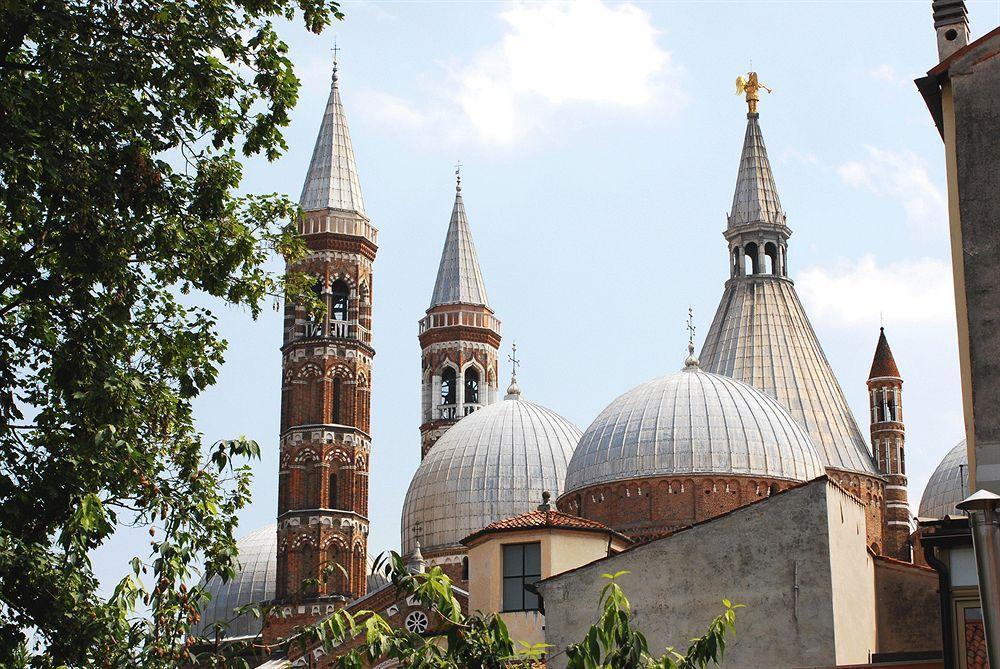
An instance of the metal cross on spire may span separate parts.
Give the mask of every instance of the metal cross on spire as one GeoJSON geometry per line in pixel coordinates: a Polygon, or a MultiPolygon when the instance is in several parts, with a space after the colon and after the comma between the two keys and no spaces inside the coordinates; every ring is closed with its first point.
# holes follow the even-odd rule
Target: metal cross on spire
{"type": "Polygon", "coordinates": [[[333,54],[333,61],[332,78],[333,84],[337,82],[338,55],[340,49],[337,45],[336,38],[334,38],[334,44],[331,50],[333,54]]]}
{"type": "Polygon", "coordinates": [[[520,364],[520,361],[517,357],[517,347],[516,341],[512,343],[512,354],[508,356],[508,360],[512,365],[512,379],[516,380],[517,369],[520,364]]]}
{"type": "Polygon", "coordinates": [[[688,312],[688,316],[686,326],[688,333],[688,355],[685,361],[685,368],[698,367],[699,361],[695,354],[695,342],[696,328],[694,324],[693,313],[693,308],[689,305],[688,312]]]}
{"type": "Polygon", "coordinates": [[[461,177],[460,172],[462,165],[461,161],[457,161],[455,166],[456,184],[456,191],[459,192],[461,191],[461,177]]]}

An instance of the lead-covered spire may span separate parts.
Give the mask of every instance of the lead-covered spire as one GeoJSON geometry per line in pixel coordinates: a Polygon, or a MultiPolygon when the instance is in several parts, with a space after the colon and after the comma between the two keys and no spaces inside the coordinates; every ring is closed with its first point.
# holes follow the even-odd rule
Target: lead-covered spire
{"type": "Polygon", "coordinates": [[[300,199],[300,207],[306,211],[328,209],[340,210],[365,215],[362,193],[347,122],[338,87],[337,64],[335,59],[333,69],[331,89],[300,199]]]}
{"type": "Polygon", "coordinates": [[[755,112],[747,113],[748,120],[734,196],[728,222],[728,229],[761,224],[780,226],[785,225],[785,215],[782,209],[759,123],[759,114],[755,112]]]}
{"type": "Polygon", "coordinates": [[[450,222],[440,262],[430,307],[456,303],[475,305],[488,306],[488,299],[462,197],[460,174],[456,169],[456,195],[450,222]]]}

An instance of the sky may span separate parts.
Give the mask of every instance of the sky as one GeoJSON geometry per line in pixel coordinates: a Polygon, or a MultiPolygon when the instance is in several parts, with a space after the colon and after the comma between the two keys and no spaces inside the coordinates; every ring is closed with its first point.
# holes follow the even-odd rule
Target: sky
{"type": "MultiPolygon", "coordinates": [[[[912,81],[938,62],[929,2],[608,2],[580,0],[571,4],[536,2],[344,2],[345,20],[318,37],[291,23],[281,26],[303,86],[286,138],[289,149],[278,161],[249,160],[243,187],[246,192],[299,195],[327,97],[334,38],[339,49],[339,79],[369,216],[380,231],[374,283],[374,361],[369,551],[398,549],[402,500],[420,456],[420,355],[416,326],[428,305],[453,201],[455,163],[461,160],[463,194],[491,304],[504,326],[503,361],[516,339],[524,398],[549,407],[584,429],[613,398],[645,381],[680,369],[686,354],[688,306],[693,307],[699,334],[707,333],[728,274],[724,228],[733,193],[745,126],[746,105],[735,93],[735,78],[752,67],[774,92],[762,95],[760,121],[783,206],[793,233],[788,249],[788,269],[864,435],[868,433],[866,380],[882,322],[903,378],[909,496],[914,512],[927,479],[940,459],[963,435],[942,142],[912,81]]],[[[276,509],[282,313],[268,309],[256,322],[244,311],[220,308],[220,327],[230,346],[218,383],[196,402],[196,421],[207,442],[243,434],[261,443],[262,459],[254,465],[253,504],[241,514],[239,535],[274,521],[276,509]]],[[[149,545],[138,533],[121,533],[94,561],[99,574],[111,584],[125,571],[126,560],[149,545]]],[[[1000,24],[999,0],[968,2],[973,39],[1000,24]]],[[[502,388],[511,369],[501,365],[502,388]]]]}

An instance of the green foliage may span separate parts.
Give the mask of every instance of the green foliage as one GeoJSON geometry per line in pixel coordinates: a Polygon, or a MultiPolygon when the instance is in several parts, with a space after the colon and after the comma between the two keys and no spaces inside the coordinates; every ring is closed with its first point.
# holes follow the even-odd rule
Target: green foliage
{"type": "Polygon", "coordinates": [[[203,562],[205,576],[233,574],[235,514],[249,501],[250,470],[242,463],[258,456],[258,446],[245,438],[205,445],[193,426],[191,402],[216,380],[227,343],[217,334],[215,314],[203,306],[206,295],[256,314],[284,292],[299,300],[306,286],[304,276],[275,277],[264,265],[276,253],[294,261],[304,250],[292,227],[296,206],[282,195],[236,196],[243,175],[238,153],[276,158],[285,147],[282,133],[300,86],[272,20],[299,16],[316,33],[342,15],[331,0],[7,0],[0,7],[0,666],[174,667],[188,660],[182,637],[197,620],[204,593],[184,586],[197,578],[192,566],[203,562]],[[101,597],[90,561],[93,552],[124,524],[150,529],[150,555],[137,559],[111,596],[101,597]]]}
{"type": "MultiPolygon", "coordinates": [[[[499,614],[463,613],[448,576],[437,566],[424,573],[410,573],[400,555],[393,553],[378,559],[376,569],[387,566],[398,596],[417,599],[421,605],[433,613],[431,631],[422,635],[391,627],[385,619],[373,612],[339,610],[317,624],[303,628],[283,647],[294,656],[319,647],[332,655],[342,652],[341,646],[363,634],[364,642],[333,660],[332,666],[338,669],[359,669],[389,659],[411,668],[460,669],[475,667],[494,669],[538,666],[550,647],[545,644],[515,644],[499,614]]],[[[743,607],[723,600],[724,612],[711,623],[705,636],[692,640],[686,653],[682,654],[669,647],[662,657],[651,657],[644,635],[633,627],[630,605],[617,580],[628,571],[603,576],[609,581],[601,591],[599,620],[589,630],[582,641],[565,649],[569,669],[700,669],[721,665],[726,645],[726,633],[735,631],[736,610],[743,607]]]]}

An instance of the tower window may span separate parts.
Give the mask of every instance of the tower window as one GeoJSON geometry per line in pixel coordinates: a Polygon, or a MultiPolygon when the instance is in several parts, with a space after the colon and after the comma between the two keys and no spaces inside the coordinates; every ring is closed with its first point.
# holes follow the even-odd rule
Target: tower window
{"type": "Polygon", "coordinates": [[[469,559],[467,556],[462,558],[462,580],[469,580],[469,559]]]}
{"type": "Polygon", "coordinates": [[[336,280],[331,287],[331,319],[338,321],[346,321],[348,318],[348,306],[349,290],[347,284],[341,280],[336,280]]]}
{"type": "Polygon", "coordinates": [[[440,403],[446,405],[453,405],[456,401],[456,373],[455,369],[451,367],[447,367],[443,372],[441,376],[441,382],[440,395],[441,399],[440,403]]]}
{"type": "Polygon", "coordinates": [[[338,501],[337,488],[338,478],[335,473],[331,473],[328,480],[327,503],[327,508],[336,509],[338,501]]]}
{"type": "Polygon", "coordinates": [[[758,247],[756,243],[750,241],[744,248],[744,256],[745,274],[758,274],[760,270],[759,266],[758,247]]]}
{"type": "Polygon", "coordinates": [[[331,421],[336,424],[341,424],[342,383],[342,379],[339,377],[334,377],[333,381],[332,396],[332,414],[331,421]]]}
{"type": "Polygon", "coordinates": [[[765,258],[765,273],[778,275],[778,253],[776,245],[772,242],[766,243],[764,248],[765,258]]]}
{"type": "Polygon", "coordinates": [[[465,382],[464,401],[468,404],[479,404],[479,392],[480,376],[478,371],[474,368],[469,367],[465,372],[464,377],[465,382]]]}
{"type": "Polygon", "coordinates": [[[526,586],[532,585],[541,579],[541,567],[540,542],[533,543],[503,545],[503,612],[522,611],[541,611],[541,601],[538,595],[528,590],[526,586]]]}

